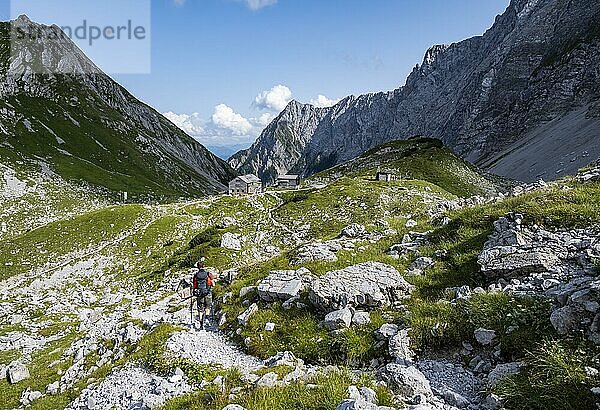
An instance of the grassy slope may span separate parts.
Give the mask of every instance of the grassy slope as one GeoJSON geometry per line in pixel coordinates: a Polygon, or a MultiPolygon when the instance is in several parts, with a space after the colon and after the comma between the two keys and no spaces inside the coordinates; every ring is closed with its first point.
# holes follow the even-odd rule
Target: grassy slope
{"type": "Polygon", "coordinates": [[[424,180],[437,185],[450,193],[461,196],[483,195],[496,193],[499,188],[509,185],[509,181],[484,173],[465,161],[456,156],[452,151],[444,147],[442,142],[436,139],[421,137],[415,137],[408,140],[394,141],[381,145],[368,151],[357,158],[317,174],[312,178],[317,179],[322,178],[329,179],[341,176],[374,178],[378,170],[394,173],[398,177],[403,179],[424,180]]]}
{"type": "MultiPolygon", "coordinates": [[[[423,208],[423,194],[453,199],[455,194],[429,182],[408,180],[388,184],[374,181],[359,173],[338,179],[326,188],[264,196],[258,199],[218,197],[207,201],[151,207],[132,205],[109,208],[45,226],[0,244],[1,266],[8,260],[14,263],[3,278],[43,264],[50,258],[59,259],[73,250],[95,246],[126,231],[123,240],[107,247],[105,251],[119,261],[113,268],[119,279],[113,286],[151,287],[169,276],[169,270],[179,271],[201,256],[208,256],[208,263],[222,270],[234,266],[241,267],[239,278],[230,286],[219,286],[216,291],[218,297],[230,291],[235,295],[223,308],[229,319],[227,328],[238,341],[249,337],[249,352],[264,357],[288,349],[312,363],[361,366],[383,353],[374,348],[373,330],[386,320],[411,325],[414,348],[428,352],[443,352],[471,339],[473,329],[482,326],[497,330],[501,336],[504,356],[508,359],[526,359],[532,364],[525,373],[509,380],[497,389],[508,397],[511,408],[565,408],[566,400],[588,403],[592,398],[588,388],[595,382],[581,372],[584,365],[593,365],[593,350],[580,340],[560,340],[548,322],[549,305],[543,301],[494,295],[484,295],[454,306],[447,303],[446,287],[468,284],[474,286],[487,284],[479,275],[476,257],[492,227],[492,222],[509,211],[522,212],[527,221],[559,227],[586,226],[600,223],[600,185],[570,183],[492,204],[453,212],[451,225],[433,228],[423,208]],[[396,261],[387,255],[388,247],[402,239],[406,218],[410,213],[419,223],[417,230],[434,229],[431,248],[423,250],[424,255],[438,249],[448,249],[448,255],[422,277],[408,279],[417,287],[417,293],[407,306],[407,313],[383,311],[373,313],[373,324],[333,336],[320,327],[321,316],[309,309],[285,311],[279,304],[263,305],[239,337],[234,336],[236,315],[244,309],[243,299],[238,297],[240,288],[254,285],[272,270],[288,268],[297,251],[283,240],[288,234],[271,224],[266,216],[269,208],[277,220],[297,229],[309,223],[312,227],[304,232],[304,241],[334,238],[349,222],[365,223],[370,230],[375,230],[374,220],[383,219],[399,232],[377,243],[362,242],[356,251],[340,251],[336,263],[312,263],[305,266],[317,274],[368,260],[382,261],[403,270],[414,259],[412,255],[396,261]],[[252,236],[241,252],[220,249],[220,239],[224,231],[252,236]],[[275,244],[284,250],[281,256],[261,261],[256,259],[250,247],[262,244],[275,244]],[[226,216],[236,219],[238,224],[223,230],[218,227],[226,216]],[[267,239],[256,243],[253,235],[258,225],[266,232],[267,239]],[[263,331],[266,322],[276,322],[276,331],[268,334],[263,331]],[[507,335],[505,329],[519,324],[519,331],[507,335]],[[545,392],[545,385],[556,386],[545,392]]],[[[249,408],[290,408],[291,403],[309,409],[330,408],[325,403],[338,403],[347,385],[335,375],[320,383],[331,385],[328,391],[309,390],[299,384],[273,391],[244,389],[239,401],[249,408]]],[[[170,369],[157,354],[173,329],[163,329],[147,335],[138,346],[138,353],[129,357],[164,372],[170,369]]],[[[165,408],[220,408],[229,400],[213,391],[201,391],[170,402],[165,408]]],[[[40,377],[14,387],[0,381],[0,390],[9,403],[15,403],[24,387],[39,388],[57,378],[55,371],[40,371],[40,377]]],[[[53,408],[62,406],[78,393],[83,384],[59,396],[40,401],[37,408],[53,408]]],[[[441,175],[447,168],[417,166],[422,178],[446,185],[441,175]]],[[[467,171],[458,173],[467,179],[456,182],[467,192],[481,192],[479,182],[469,188],[472,176],[467,171]]],[[[208,379],[214,370],[183,364],[187,373],[208,379]]],[[[66,326],[59,346],[67,346],[77,327],[66,326]]],[[[37,368],[49,358],[50,349],[35,356],[32,367],[37,368]]],[[[100,380],[111,370],[107,366],[93,375],[100,380]]],[[[2,353],[2,362],[9,362],[16,352],[2,353]]],[[[256,301],[256,295],[251,293],[245,299],[256,301]]],[[[228,375],[235,387],[235,375],[228,375]]],[[[3,322],[2,333],[9,331],[3,322]]]]}
{"type": "MultiPolygon", "coordinates": [[[[55,97],[32,97],[24,93],[9,96],[0,100],[0,109],[18,113],[1,125],[12,133],[0,146],[0,157],[9,158],[17,154],[19,160],[29,161],[42,158],[51,166],[53,170],[67,180],[83,181],[114,191],[127,191],[134,195],[150,194],[154,196],[176,197],[207,194],[216,192],[216,181],[210,181],[179,159],[164,152],[158,152],[154,146],[144,142],[144,134],[158,132],[147,128],[141,120],[136,124],[132,123],[133,119],[112,107],[97,93],[76,79],[65,76],[58,76],[39,80],[55,97]],[[26,121],[30,121],[31,127],[26,126],[26,121]]],[[[0,57],[3,67],[8,59],[8,24],[0,23],[0,57]]],[[[193,140],[164,119],[163,125],[169,134],[180,136],[181,144],[194,144],[193,140]]],[[[228,166],[220,160],[216,160],[216,166],[229,170],[228,166]]],[[[223,171],[223,180],[233,174],[229,171],[223,171]]],[[[140,103],[131,96],[126,95],[134,103],[140,103]]]]}

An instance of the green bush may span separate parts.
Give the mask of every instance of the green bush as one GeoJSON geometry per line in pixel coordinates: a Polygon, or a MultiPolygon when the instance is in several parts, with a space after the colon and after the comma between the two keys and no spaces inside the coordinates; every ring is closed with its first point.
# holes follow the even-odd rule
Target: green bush
{"type": "Polygon", "coordinates": [[[598,353],[598,349],[591,346],[579,345],[551,340],[542,343],[526,356],[526,360],[528,364],[519,374],[509,377],[497,386],[495,390],[505,401],[506,407],[515,410],[552,410],[589,409],[595,408],[598,401],[591,391],[592,387],[597,386],[600,381],[598,376],[593,377],[586,374],[585,366],[597,366],[592,352],[598,353]]]}

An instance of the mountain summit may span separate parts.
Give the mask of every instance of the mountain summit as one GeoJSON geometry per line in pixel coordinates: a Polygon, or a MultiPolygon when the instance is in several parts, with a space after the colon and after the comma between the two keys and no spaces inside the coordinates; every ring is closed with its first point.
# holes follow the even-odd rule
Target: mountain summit
{"type": "Polygon", "coordinates": [[[600,156],[598,137],[600,125],[600,3],[594,0],[512,0],[508,8],[485,34],[449,45],[436,45],[427,51],[422,64],[415,67],[404,87],[388,92],[348,97],[333,107],[321,109],[292,102],[265,130],[252,147],[233,156],[228,162],[241,172],[256,172],[266,181],[272,181],[276,175],[290,171],[310,175],[353,158],[374,147],[388,141],[422,135],[438,138],[460,155],[492,172],[527,181],[539,178],[552,179],[571,173],[600,156]]]}
{"type": "Polygon", "coordinates": [[[232,169],[152,108],[141,102],[99,69],[66,35],[49,36],[53,33],[62,33],[58,27],[41,25],[30,21],[25,15],[12,22],[0,22],[0,157],[3,162],[13,163],[23,161],[30,164],[47,166],[54,172],[67,179],[75,179],[115,191],[128,191],[134,194],[169,196],[208,194],[225,189],[224,185],[234,173],[232,169]],[[23,39],[11,42],[15,33],[26,33],[23,39]]]}

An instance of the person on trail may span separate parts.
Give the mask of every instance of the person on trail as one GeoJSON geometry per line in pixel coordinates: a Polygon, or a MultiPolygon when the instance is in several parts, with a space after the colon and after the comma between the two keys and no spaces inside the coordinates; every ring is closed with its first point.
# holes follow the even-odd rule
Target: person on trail
{"type": "Polygon", "coordinates": [[[212,274],[206,270],[203,262],[197,262],[194,272],[192,280],[194,296],[197,298],[198,320],[204,328],[205,319],[207,319],[211,312],[212,306],[212,289],[214,286],[214,280],[212,274]]]}

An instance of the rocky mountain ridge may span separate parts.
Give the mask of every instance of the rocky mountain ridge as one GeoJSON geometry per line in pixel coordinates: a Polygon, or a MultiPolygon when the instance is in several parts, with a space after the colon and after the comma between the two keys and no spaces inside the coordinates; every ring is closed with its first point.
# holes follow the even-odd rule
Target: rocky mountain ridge
{"type": "Polygon", "coordinates": [[[232,169],[156,111],[138,100],[94,65],[67,36],[52,40],[48,35],[48,31],[60,29],[31,22],[27,17],[22,16],[10,23],[1,23],[0,30],[0,96],[0,129],[2,133],[2,153],[5,161],[24,160],[29,163],[44,162],[56,173],[68,179],[73,178],[115,191],[128,191],[134,194],[164,195],[175,196],[212,193],[222,190],[234,173],[232,169]],[[33,34],[17,41],[12,33],[19,29],[33,34]]]}
{"type": "Polygon", "coordinates": [[[269,183],[280,173],[297,172],[307,176],[353,158],[369,149],[388,141],[424,135],[441,139],[461,156],[495,173],[530,182],[540,177],[551,179],[570,174],[600,156],[597,137],[600,126],[600,63],[600,5],[592,0],[574,2],[566,0],[512,0],[507,9],[485,34],[449,45],[437,45],[428,50],[421,65],[417,65],[402,88],[389,92],[348,97],[331,108],[321,109],[293,102],[267,128],[252,147],[233,156],[228,162],[241,172],[256,172],[269,183]],[[293,142],[297,145],[291,154],[286,147],[293,142]],[[296,117],[301,111],[306,117],[296,117]]]}

